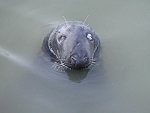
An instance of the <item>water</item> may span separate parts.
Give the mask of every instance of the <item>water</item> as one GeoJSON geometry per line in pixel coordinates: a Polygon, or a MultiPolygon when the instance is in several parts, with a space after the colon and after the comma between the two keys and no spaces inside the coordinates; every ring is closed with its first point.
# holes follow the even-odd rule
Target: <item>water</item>
{"type": "Polygon", "coordinates": [[[39,1],[22,1],[14,0],[9,2],[1,0],[0,3],[0,76],[0,113],[44,113],[101,113],[99,112],[106,113],[142,113],[140,112],[149,113],[150,111],[150,89],[149,91],[150,83],[150,43],[150,35],[149,31],[150,27],[150,2],[147,0],[142,1],[138,0],[134,1],[121,1],[117,0],[113,1],[107,0],[96,1],[84,0],[65,0],[62,2],[55,0],[47,1],[49,0],[39,1]],[[101,74],[101,66],[97,67],[89,71],[81,72],[76,71],[72,72],[61,72],[50,67],[48,71],[43,71],[31,64],[32,60],[37,56],[41,48],[42,42],[47,33],[55,26],[64,21],[62,17],[63,15],[68,20],[75,20],[84,21],[89,14],[89,17],[86,22],[90,26],[96,31],[100,38],[102,47],[102,53],[103,63],[105,70],[105,74],[101,74]],[[74,78],[74,75],[81,75],[82,77],[79,76],[74,78]]]}

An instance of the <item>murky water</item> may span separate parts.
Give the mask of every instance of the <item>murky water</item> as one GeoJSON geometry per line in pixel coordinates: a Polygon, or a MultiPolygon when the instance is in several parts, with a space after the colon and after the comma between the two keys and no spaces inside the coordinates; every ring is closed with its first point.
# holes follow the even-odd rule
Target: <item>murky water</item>
{"type": "Polygon", "coordinates": [[[9,1],[0,0],[0,5],[0,113],[101,113],[149,113],[150,111],[150,52],[150,5],[150,1],[146,0],[141,1],[141,0],[132,1],[124,0],[120,1],[118,0],[114,1],[108,0],[95,1],[85,0],[68,0],[60,1],[56,0],[20,1],[17,0],[9,1]],[[88,14],[90,18],[85,22],[94,29],[100,37],[102,48],[103,67],[105,68],[105,74],[101,72],[103,70],[101,66],[97,66],[96,68],[89,71],[84,71],[62,72],[50,67],[42,72],[42,69],[34,67],[31,63],[40,51],[43,39],[53,27],[64,21],[62,16],[65,16],[67,20],[75,20],[84,21],[88,14]]]}

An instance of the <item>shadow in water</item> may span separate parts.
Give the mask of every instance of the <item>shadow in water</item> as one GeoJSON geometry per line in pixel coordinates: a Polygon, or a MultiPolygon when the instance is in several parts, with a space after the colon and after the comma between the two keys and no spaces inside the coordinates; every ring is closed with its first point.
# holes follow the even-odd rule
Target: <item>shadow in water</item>
{"type": "Polygon", "coordinates": [[[87,75],[91,76],[90,75],[93,77],[96,76],[96,77],[100,76],[103,77],[105,73],[105,71],[103,61],[101,57],[97,62],[93,67],[94,68],[88,69],[78,70],[74,69],[70,70],[70,69],[65,70],[65,71],[67,74],[69,78],[69,80],[73,81],[74,82],[81,83],[87,76],[87,75]]]}
{"type": "Polygon", "coordinates": [[[84,69],[86,70],[65,70],[65,71],[67,74],[69,78],[69,80],[73,81],[74,82],[80,83],[82,80],[86,78],[89,71],[89,69],[84,69]]]}

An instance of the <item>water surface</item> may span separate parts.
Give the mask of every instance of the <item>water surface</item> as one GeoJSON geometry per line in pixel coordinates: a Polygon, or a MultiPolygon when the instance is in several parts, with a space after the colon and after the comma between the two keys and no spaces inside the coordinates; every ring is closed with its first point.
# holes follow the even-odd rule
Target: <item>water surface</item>
{"type": "Polygon", "coordinates": [[[150,35],[149,31],[150,27],[150,2],[147,0],[142,1],[138,0],[123,0],[121,1],[117,0],[113,1],[109,0],[94,1],[86,0],[65,0],[61,2],[57,0],[17,1],[19,0],[7,1],[1,0],[0,3],[0,112],[5,113],[82,113],[139,113],[143,112],[148,113],[150,112],[149,104],[150,106],[150,75],[150,35]],[[73,20],[84,21],[88,14],[89,16],[86,22],[90,26],[95,30],[101,40],[102,50],[103,67],[105,68],[105,74],[101,74],[101,65],[87,72],[85,71],[80,72],[76,71],[67,73],[56,70],[50,67],[48,71],[41,71],[41,69],[35,67],[31,63],[40,51],[43,39],[53,27],[64,21],[62,17],[63,15],[68,21],[73,20]],[[70,78],[68,75],[74,76],[81,75],[81,78],[73,77],[70,78]]]}

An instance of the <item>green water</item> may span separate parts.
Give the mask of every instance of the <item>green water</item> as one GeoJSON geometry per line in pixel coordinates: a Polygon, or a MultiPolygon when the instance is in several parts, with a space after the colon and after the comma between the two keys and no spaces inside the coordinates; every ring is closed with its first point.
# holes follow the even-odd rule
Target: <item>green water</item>
{"type": "MultiPolygon", "coordinates": [[[[56,0],[18,1],[19,0],[7,1],[1,0],[0,3],[0,76],[0,113],[149,113],[150,111],[150,75],[150,21],[150,2],[147,0],[131,0],[133,1],[125,0],[117,0],[113,1],[109,0],[68,0],[60,1],[56,0]],[[90,26],[94,29],[99,36],[101,41],[103,62],[105,70],[105,74],[101,75],[100,70],[91,70],[84,76],[80,82],[73,82],[65,72],[60,72],[51,68],[48,73],[37,70],[29,63],[37,55],[41,48],[42,42],[47,33],[55,26],[64,21],[63,16],[69,21],[73,20],[84,21],[89,14],[89,17],[86,22],[90,26]]],[[[80,73],[82,75],[86,73],[73,72],[75,75],[80,73]]]]}

